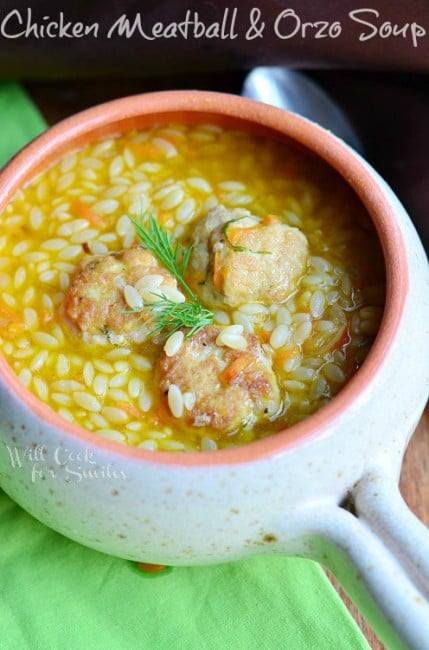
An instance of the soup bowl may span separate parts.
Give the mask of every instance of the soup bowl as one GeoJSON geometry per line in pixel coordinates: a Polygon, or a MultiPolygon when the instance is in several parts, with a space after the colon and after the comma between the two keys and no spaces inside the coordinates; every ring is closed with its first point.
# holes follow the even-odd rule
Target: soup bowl
{"type": "Polygon", "coordinates": [[[215,123],[286,142],[292,142],[322,160],[344,178],[369,212],[382,247],[387,279],[386,303],[380,330],[362,367],[331,402],[289,429],[242,447],[206,452],[177,453],[144,451],[101,438],[61,418],[22,385],[5,360],[0,359],[0,410],[1,416],[0,483],[5,492],[33,516],[62,534],[89,547],[125,559],[169,565],[194,565],[224,562],[258,554],[283,554],[314,559],[331,569],[389,648],[429,648],[429,546],[426,528],[408,510],[399,493],[398,482],[404,450],[424,408],[429,391],[429,274],[425,253],[407,214],[388,186],[369,165],[337,137],[301,117],[246,99],[217,93],[172,91],[124,98],[88,110],[61,122],[33,141],[9,163],[0,175],[0,212],[16,192],[63,155],[101,138],[160,123],[215,123]]]}

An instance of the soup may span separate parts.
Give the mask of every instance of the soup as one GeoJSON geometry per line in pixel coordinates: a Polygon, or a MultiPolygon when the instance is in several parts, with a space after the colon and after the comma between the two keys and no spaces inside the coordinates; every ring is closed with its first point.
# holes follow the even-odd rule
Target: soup
{"type": "Polygon", "coordinates": [[[359,369],[376,335],[382,315],[385,292],[384,262],[375,231],[364,208],[344,181],[318,159],[294,147],[212,124],[189,125],[161,125],[94,143],[63,158],[16,195],[3,214],[0,241],[0,338],[3,353],[23,384],[62,417],[98,435],[143,449],[171,451],[214,450],[249,443],[293,425],[328,403],[359,369]]]}

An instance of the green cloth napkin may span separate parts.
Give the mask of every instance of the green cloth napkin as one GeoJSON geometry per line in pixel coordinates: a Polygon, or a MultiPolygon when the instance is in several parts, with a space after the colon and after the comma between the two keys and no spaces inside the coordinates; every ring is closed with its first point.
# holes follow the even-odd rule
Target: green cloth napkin
{"type": "Polygon", "coordinates": [[[34,105],[29,99],[25,92],[18,84],[11,82],[0,83],[0,167],[4,165],[18,150],[46,129],[46,123],[34,105]]]}
{"type": "MultiPolygon", "coordinates": [[[[23,511],[0,490],[0,650],[150,650],[230,650],[272,649],[303,650],[357,650],[369,647],[340,599],[319,567],[314,563],[301,559],[277,557],[260,557],[217,566],[190,568],[174,568],[165,573],[150,577],[140,572],[133,563],[104,555],[81,546],[48,529],[23,511]]],[[[46,128],[45,123],[22,89],[14,83],[2,83],[0,89],[0,164],[4,164],[23,144],[46,128]]]]}

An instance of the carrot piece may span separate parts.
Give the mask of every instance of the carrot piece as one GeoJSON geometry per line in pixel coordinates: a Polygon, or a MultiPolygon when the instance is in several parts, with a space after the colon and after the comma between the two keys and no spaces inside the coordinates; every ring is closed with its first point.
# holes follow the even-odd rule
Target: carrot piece
{"type": "Polygon", "coordinates": [[[171,213],[167,211],[162,211],[158,213],[158,220],[160,224],[164,226],[171,216],[171,213]]]}
{"type": "Polygon", "coordinates": [[[0,308],[0,328],[6,328],[12,325],[22,325],[23,321],[16,312],[6,307],[2,306],[0,308]]]}
{"type": "Polygon", "coordinates": [[[280,365],[289,358],[290,354],[290,352],[287,348],[283,348],[277,351],[276,351],[273,357],[273,362],[274,360],[275,365],[280,365]]]}
{"type": "Polygon", "coordinates": [[[132,146],[133,151],[139,156],[146,158],[159,158],[163,155],[161,149],[149,142],[147,143],[137,143],[132,146]]]}
{"type": "Polygon", "coordinates": [[[222,383],[227,384],[232,384],[241,372],[247,368],[253,361],[252,356],[247,353],[244,353],[234,359],[224,370],[219,377],[222,383]]]}
{"type": "Polygon", "coordinates": [[[235,227],[237,228],[229,228],[227,233],[229,244],[235,245],[239,242],[242,235],[246,235],[259,230],[260,224],[256,225],[258,226],[253,226],[245,228],[235,227]]]}
{"type": "Polygon", "coordinates": [[[53,313],[46,309],[41,310],[39,314],[39,319],[42,324],[46,324],[51,321],[53,317],[53,313]]]}
{"type": "Polygon", "coordinates": [[[260,225],[263,226],[267,226],[281,223],[281,220],[276,216],[271,214],[267,214],[263,220],[260,225]]]}
{"type": "Polygon", "coordinates": [[[12,310],[6,307],[0,306],[0,330],[2,338],[9,341],[13,341],[19,333],[24,327],[24,321],[20,318],[18,314],[12,310]]]}
{"type": "Polygon", "coordinates": [[[138,569],[145,573],[149,573],[154,574],[158,573],[163,572],[167,569],[167,566],[163,565],[147,563],[139,562],[137,564],[138,569]]]}
{"type": "Polygon", "coordinates": [[[257,232],[262,227],[281,223],[281,221],[278,217],[274,215],[268,214],[260,223],[254,226],[246,227],[228,227],[227,237],[230,244],[235,245],[239,242],[242,235],[250,234],[253,232],[257,232]]]}
{"type": "Polygon", "coordinates": [[[15,327],[10,327],[0,328],[0,333],[1,339],[3,339],[7,341],[11,341],[11,342],[15,340],[18,333],[18,329],[15,325],[15,327]]]}
{"type": "Polygon", "coordinates": [[[171,413],[166,400],[165,399],[161,399],[158,404],[156,408],[156,416],[159,421],[163,422],[167,421],[171,419],[171,413]]]}
{"type": "Polygon", "coordinates": [[[220,265],[220,254],[217,250],[214,255],[213,266],[213,284],[215,288],[219,291],[221,290],[223,277],[222,268],[220,265]]]}
{"type": "Polygon", "coordinates": [[[95,213],[86,205],[80,201],[77,200],[72,203],[71,207],[72,211],[76,212],[79,216],[86,219],[93,225],[99,227],[103,227],[104,225],[103,221],[100,216],[95,213]]]}
{"type": "Polygon", "coordinates": [[[270,339],[272,332],[264,329],[261,329],[259,333],[259,337],[262,342],[267,343],[270,339]]]}
{"type": "Polygon", "coordinates": [[[129,404],[125,402],[118,402],[117,406],[121,409],[125,411],[129,415],[134,418],[139,419],[142,417],[142,413],[136,408],[131,404],[129,404]]]}
{"type": "Polygon", "coordinates": [[[273,358],[275,366],[283,365],[282,364],[287,361],[295,355],[297,349],[295,346],[290,348],[282,348],[276,351],[273,358]]]}
{"type": "Polygon", "coordinates": [[[17,323],[9,323],[8,325],[4,325],[0,323],[0,334],[2,338],[8,341],[14,341],[19,334],[23,331],[24,326],[23,322],[17,323]]]}
{"type": "Polygon", "coordinates": [[[333,351],[341,350],[342,347],[350,341],[350,336],[349,327],[347,324],[346,326],[341,337],[333,347],[332,350],[333,351]]]}

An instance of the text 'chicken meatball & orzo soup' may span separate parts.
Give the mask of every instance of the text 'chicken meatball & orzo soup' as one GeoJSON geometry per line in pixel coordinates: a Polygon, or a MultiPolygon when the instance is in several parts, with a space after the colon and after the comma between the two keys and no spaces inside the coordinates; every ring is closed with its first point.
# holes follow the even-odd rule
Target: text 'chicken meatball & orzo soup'
{"type": "Polygon", "coordinates": [[[212,124],[185,126],[172,123],[93,143],[63,158],[16,195],[3,214],[0,238],[0,339],[3,354],[24,385],[63,418],[105,438],[150,450],[173,451],[214,450],[249,443],[297,423],[330,401],[361,366],[376,335],[383,312],[385,285],[383,256],[370,217],[343,179],[318,159],[299,148],[212,124]]]}

